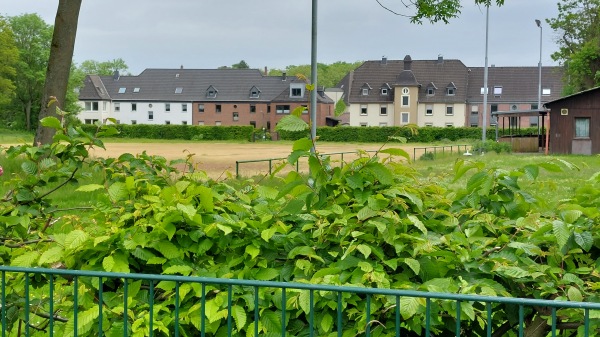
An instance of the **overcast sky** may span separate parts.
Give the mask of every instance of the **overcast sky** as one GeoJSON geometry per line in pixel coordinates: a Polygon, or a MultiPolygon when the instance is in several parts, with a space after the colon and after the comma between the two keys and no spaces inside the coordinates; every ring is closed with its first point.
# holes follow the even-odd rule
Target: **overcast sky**
{"type": "MultiPolygon", "coordinates": [[[[90,60],[104,61],[120,58],[125,60],[134,75],[147,68],[215,68],[244,60],[253,68],[284,68],[288,65],[310,64],[312,4],[311,0],[118,0],[83,0],[75,49],[75,63],[90,60]]],[[[318,6],[318,62],[327,64],[339,61],[350,62],[381,59],[383,55],[390,59],[402,59],[408,54],[415,60],[435,59],[440,55],[447,59],[460,59],[468,66],[484,66],[486,18],[484,7],[475,6],[473,0],[464,0],[462,14],[448,24],[411,24],[408,18],[395,15],[380,7],[375,0],[320,0],[318,6]]],[[[488,64],[499,66],[537,66],[540,56],[540,30],[535,23],[535,18],[543,21],[542,65],[558,65],[549,57],[557,48],[555,43],[556,35],[544,21],[558,15],[556,0],[506,0],[505,7],[490,7],[488,64]]],[[[0,0],[0,15],[14,16],[26,13],[37,13],[48,23],[53,24],[59,0],[0,0]]],[[[379,0],[387,7],[398,12],[405,12],[399,0],[379,0]]]]}

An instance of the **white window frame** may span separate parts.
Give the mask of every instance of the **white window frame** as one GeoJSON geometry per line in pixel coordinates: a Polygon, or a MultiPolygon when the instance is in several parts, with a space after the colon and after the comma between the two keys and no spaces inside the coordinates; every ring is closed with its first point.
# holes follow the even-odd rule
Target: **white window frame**
{"type": "Polygon", "coordinates": [[[402,125],[409,124],[410,122],[410,113],[408,112],[401,112],[401,117],[400,121],[402,125]]]}
{"type": "Polygon", "coordinates": [[[401,98],[401,106],[404,107],[409,107],[410,105],[410,96],[406,95],[402,95],[401,98]],[[406,100],[406,104],[405,102],[406,100]]]}
{"type": "Polygon", "coordinates": [[[148,111],[148,119],[149,121],[153,121],[154,119],[154,115],[153,111],[148,111]]]}
{"type": "Polygon", "coordinates": [[[426,105],[425,111],[425,115],[428,116],[433,116],[433,105],[426,105]]]}
{"type": "Polygon", "coordinates": [[[363,116],[367,116],[368,114],[368,106],[366,105],[361,105],[360,108],[360,115],[363,116]]]}
{"type": "Polygon", "coordinates": [[[383,116],[387,116],[388,114],[387,109],[388,109],[387,105],[383,104],[380,107],[380,115],[383,116]]]}
{"type": "Polygon", "coordinates": [[[445,114],[447,116],[454,116],[454,106],[452,105],[446,105],[446,109],[445,114]],[[450,113],[449,111],[450,108],[450,113]]]}
{"type": "Polygon", "coordinates": [[[362,95],[364,96],[368,96],[369,94],[369,89],[367,88],[363,88],[362,91],[362,95]]]}

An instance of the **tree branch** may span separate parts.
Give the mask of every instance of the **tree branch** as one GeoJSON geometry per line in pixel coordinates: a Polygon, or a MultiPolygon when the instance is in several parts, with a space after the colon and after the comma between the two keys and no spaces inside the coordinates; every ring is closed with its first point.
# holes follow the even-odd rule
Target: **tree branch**
{"type": "MultiPolygon", "coordinates": [[[[395,15],[406,17],[410,17],[411,16],[400,13],[396,12],[385,6],[379,1],[381,0],[375,0],[379,5],[380,6],[384,9],[390,12],[395,15]]],[[[403,3],[408,9],[408,5],[404,4],[404,1],[403,3]]]]}

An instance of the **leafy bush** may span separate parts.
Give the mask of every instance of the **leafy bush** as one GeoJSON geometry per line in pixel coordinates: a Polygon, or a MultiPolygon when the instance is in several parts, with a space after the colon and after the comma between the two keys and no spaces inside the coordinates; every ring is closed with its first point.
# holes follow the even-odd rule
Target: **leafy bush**
{"type": "MultiPolygon", "coordinates": [[[[200,140],[249,140],[255,130],[253,126],[207,126],[185,125],[161,125],[139,124],[134,125],[118,124],[112,126],[119,132],[112,137],[128,138],[165,139],[200,140]]],[[[82,125],[82,131],[89,133],[94,133],[98,126],[93,125],[82,125]]]]}
{"type": "Polygon", "coordinates": [[[508,153],[512,153],[512,147],[511,143],[505,142],[499,142],[488,140],[484,142],[478,141],[473,144],[472,151],[475,152],[495,152],[499,154],[503,152],[508,153]]]}
{"type": "MultiPolygon", "coordinates": [[[[300,158],[308,157],[310,173],[305,176],[293,171],[281,177],[272,175],[264,185],[250,180],[213,181],[192,166],[189,158],[171,163],[158,156],[125,154],[115,159],[88,159],[88,146],[103,146],[101,141],[78,128],[67,127],[50,117],[41,123],[58,131],[53,144],[36,147],[25,145],[8,149],[9,156],[24,156],[24,179],[16,176],[11,180],[12,191],[0,202],[0,235],[4,243],[0,252],[3,264],[121,272],[135,272],[301,282],[474,294],[598,302],[597,254],[600,244],[600,179],[596,175],[570,199],[567,195],[555,212],[538,212],[535,199],[521,185],[524,179],[536,179],[541,169],[560,170],[569,163],[551,162],[509,170],[487,169],[483,163],[458,160],[455,166],[455,184],[465,180],[465,185],[450,189],[441,182],[417,179],[417,173],[403,162],[410,157],[403,149],[385,149],[371,156],[361,152],[359,158],[341,167],[332,164],[330,158],[311,152],[311,139],[297,139],[286,165],[294,166],[300,158]],[[59,216],[49,196],[66,183],[75,183],[79,168],[86,160],[105,171],[104,182],[79,186],[80,193],[102,192],[90,218],[75,213],[59,216]]],[[[286,302],[275,292],[257,293],[266,317],[280,317],[284,306],[290,335],[305,336],[310,314],[316,317],[315,332],[319,335],[331,335],[335,326],[324,321],[336,316],[337,299],[316,293],[314,313],[307,310],[306,297],[299,293],[288,294],[286,302]]],[[[201,291],[190,286],[177,292],[180,322],[172,321],[176,285],[168,282],[156,283],[155,296],[169,300],[154,312],[157,333],[167,334],[177,322],[182,335],[199,335],[201,291]]],[[[425,301],[402,301],[402,335],[421,336],[425,322],[430,320],[433,334],[453,334],[456,311],[451,305],[433,303],[435,315],[426,318],[425,301]]],[[[220,336],[227,325],[227,294],[210,287],[205,297],[208,336],[220,336]]],[[[119,285],[114,283],[80,282],[77,291],[79,312],[97,312],[96,293],[101,286],[109,304],[123,301],[115,292],[119,285]]],[[[127,328],[133,336],[148,332],[148,290],[137,286],[127,299],[131,306],[127,328]]],[[[363,334],[369,323],[363,312],[364,298],[356,294],[343,298],[344,314],[341,325],[345,335],[363,334]]],[[[371,298],[372,335],[383,335],[385,326],[393,325],[395,300],[384,296],[371,298]]],[[[485,336],[486,309],[478,303],[461,303],[463,335],[485,336]]],[[[23,315],[24,279],[14,279],[7,287],[14,313],[7,323],[15,332],[23,315]]],[[[493,331],[516,325],[514,306],[494,307],[493,331]]],[[[70,289],[54,294],[63,316],[72,317],[60,304],[73,302],[73,279],[56,279],[55,289],[70,289]]],[[[547,309],[538,307],[524,311],[527,328],[548,330],[547,309]]],[[[236,313],[252,312],[253,289],[241,287],[234,289],[236,313]]],[[[104,311],[105,333],[111,336],[123,321],[123,313],[117,310],[104,311]]],[[[573,331],[583,323],[582,311],[566,310],[558,316],[573,331]]],[[[235,320],[235,334],[253,334],[253,318],[235,320]]],[[[260,318],[260,334],[281,335],[281,326],[260,318]]],[[[78,330],[80,336],[95,334],[88,320],[78,330]]],[[[69,323],[55,322],[56,334],[67,334],[69,323]]],[[[299,120],[281,120],[280,126],[301,127],[299,120]]],[[[110,136],[115,130],[104,126],[99,131],[110,136]]],[[[598,329],[598,320],[592,321],[590,329],[598,329]]]]}

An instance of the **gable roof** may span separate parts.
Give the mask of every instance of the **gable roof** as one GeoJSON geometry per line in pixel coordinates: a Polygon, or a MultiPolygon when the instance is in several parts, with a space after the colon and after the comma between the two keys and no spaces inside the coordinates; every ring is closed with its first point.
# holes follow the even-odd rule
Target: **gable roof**
{"type": "Polygon", "coordinates": [[[468,68],[459,60],[413,60],[406,58],[403,60],[367,61],[352,72],[348,74],[338,83],[338,87],[344,89],[345,103],[367,103],[390,102],[394,101],[393,91],[387,96],[374,93],[363,97],[360,89],[363,83],[368,83],[377,88],[381,87],[386,83],[396,86],[419,86],[419,102],[443,102],[447,103],[464,102],[467,96],[466,90],[468,77],[468,68]],[[458,88],[454,96],[448,96],[443,92],[439,92],[432,96],[426,96],[426,85],[430,83],[437,83],[444,86],[452,81],[458,88]]]}
{"type": "Polygon", "coordinates": [[[240,101],[268,102],[287,94],[289,98],[289,84],[295,82],[304,82],[295,77],[285,76],[263,76],[258,69],[147,69],[136,76],[104,76],[88,75],[84,83],[84,88],[80,91],[79,100],[86,100],[143,101],[189,102],[196,101],[226,102],[240,101]],[[205,91],[211,86],[219,91],[215,98],[208,98],[205,91]],[[250,98],[250,92],[253,87],[260,88],[260,95],[256,98],[250,98]],[[106,94],[101,96],[95,88],[98,84],[102,84],[106,94]],[[139,89],[134,92],[135,87],[139,89]]]}

